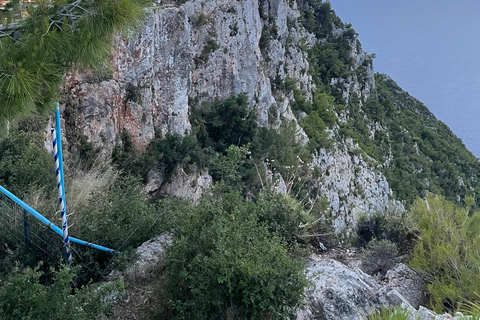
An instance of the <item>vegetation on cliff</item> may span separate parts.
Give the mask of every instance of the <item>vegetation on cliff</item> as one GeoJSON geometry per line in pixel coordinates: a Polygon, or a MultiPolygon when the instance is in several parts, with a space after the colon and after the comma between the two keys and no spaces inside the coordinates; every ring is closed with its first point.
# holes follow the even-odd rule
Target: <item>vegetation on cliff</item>
{"type": "MultiPolygon", "coordinates": [[[[299,1],[302,14],[299,22],[319,40],[306,50],[315,90],[303,93],[292,78],[272,85],[273,89],[291,93],[295,100],[291,106],[309,140],[305,146],[296,140],[296,123],[278,119],[275,108],[269,110],[269,127],[260,127],[245,94],[234,95],[224,100],[201,103],[192,99],[190,107],[191,132],[184,137],[170,134],[156,137],[143,153],[136,149],[130,133],[124,130],[112,155],[113,165],[96,162],[93,147],[86,140],[77,157],[71,157],[66,169],[68,202],[70,206],[73,235],[121,250],[123,254],[116,258],[79,249],[72,269],[61,268],[58,262],[36,254],[5,234],[0,234],[0,316],[8,318],[42,317],[73,309],[78,317],[109,316],[107,295],[119,288],[110,286],[97,289],[89,281],[101,281],[114,267],[121,268],[131,260],[131,251],[144,241],[166,231],[175,234],[175,241],[168,250],[160,283],[144,312],[153,318],[178,319],[281,319],[289,317],[302,298],[306,281],[303,269],[305,253],[311,243],[335,243],[329,224],[328,203],[319,191],[318,177],[325,173],[311,164],[314,155],[350,138],[359,145],[358,153],[384,172],[396,198],[411,206],[411,212],[396,215],[366,215],[359,219],[355,243],[364,249],[363,268],[373,274],[384,273],[397,253],[413,256],[412,265],[428,279],[432,305],[439,311],[456,309],[475,299],[475,290],[480,285],[477,236],[478,214],[473,210],[478,193],[478,162],[461,142],[419,102],[407,94],[385,75],[375,76],[376,88],[367,100],[355,95],[346,97],[340,85],[332,85],[332,79],[350,79],[365,84],[372,57],[367,55],[362,65],[356,66],[351,56],[352,49],[361,50],[354,30],[340,21],[326,1],[299,1]],[[209,172],[213,179],[212,194],[202,196],[197,206],[184,200],[168,198],[149,199],[142,189],[153,169],[163,174],[163,185],[171,183],[177,173],[209,172]],[[42,309],[36,305],[48,300],[52,309],[42,309]],[[468,204],[457,208],[450,200],[459,204],[462,199],[468,204]],[[18,301],[31,301],[28,309],[18,301]],[[38,260],[46,260],[42,266],[37,265],[38,260]],[[445,197],[430,196],[428,191],[445,197]]],[[[88,1],[95,15],[71,20],[61,17],[64,9],[81,10],[69,2],[56,1],[51,5],[41,4],[22,25],[21,42],[7,37],[0,44],[0,119],[9,119],[45,109],[56,95],[63,73],[73,67],[98,65],[107,56],[112,34],[141,15],[142,1],[88,1]],[[99,23],[106,28],[98,28],[97,15],[103,16],[99,23]]],[[[53,220],[56,202],[53,161],[44,149],[41,133],[46,123],[39,116],[12,122],[9,134],[0,137],[0,182],[53,220]]],[[[267,41],[278,34],[272,22],[262,33],[261,47],[265,51],[267,41]]],[[[203,25],[201,15],[193,24],[203,25]]]]}

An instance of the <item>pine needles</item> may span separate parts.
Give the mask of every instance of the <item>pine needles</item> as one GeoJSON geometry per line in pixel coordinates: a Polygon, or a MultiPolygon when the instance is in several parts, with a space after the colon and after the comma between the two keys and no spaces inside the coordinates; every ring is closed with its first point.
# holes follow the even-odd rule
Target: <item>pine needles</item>
{"type": "Polygon", "coordinates": [[[58,0],[50,1],[42,0],[37,2],[37,7],[30,7],[28,11],[29,17],[19,23],[18,29],[0,40],[0,120],[11,120],[35,111],[40,112],[51,109],[53,100],[57,97],[64,73],[77,68],[97,68],[103,66],[110,53],[112,40],[116,33],[125,31],[138,23],[143,15],[147,0],[58,0]]]}

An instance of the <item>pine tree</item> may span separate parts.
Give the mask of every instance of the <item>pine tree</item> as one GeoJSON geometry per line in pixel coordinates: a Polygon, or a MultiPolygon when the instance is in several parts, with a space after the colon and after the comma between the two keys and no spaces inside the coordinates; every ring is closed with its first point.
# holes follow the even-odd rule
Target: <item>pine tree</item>
{"type": "MultiPolygon", "coordinates": [[[[96,68],[105,64],[110,52],[112,39],[116,33],[125,31],[138,23],[149,0],[38,0],[35,6],[28,7],[28,17],[17,24],[0,27],[0,122],[10,120],[36,112],[51,110],[54,100],[58,98],[58,92],[65,72],[80,68],[96,68]]],[[[9,13],[13,11],[19,1],[12,1],[12,9],[3,11],[3,17],[10,21],[9,13]]]]}

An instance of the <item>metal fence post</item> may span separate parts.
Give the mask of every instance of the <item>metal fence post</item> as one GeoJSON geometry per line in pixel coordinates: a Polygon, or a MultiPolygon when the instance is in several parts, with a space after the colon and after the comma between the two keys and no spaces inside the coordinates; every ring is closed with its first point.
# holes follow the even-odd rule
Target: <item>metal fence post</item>
{"type": "Polygon", "coordinates": [[[28,217],[27,212],[24,208],[23,210],[23,226],[24,244],[27,245],[28,245],[28,217]]]}
{"type": "Polygon", "coordinates": [[[67,215],[65,200],[64,174],[63,167],[62,145],[61,136],[60,113],[59,108],[59,104],[57,101],[55,104],[55,129],[52,129],[53,143],[55,163],[57,182],[59,205],[61,215],[63,236],[65,255],[65,261],[67,265],[71,259],[70,245],[68,232],[67,215]]]}

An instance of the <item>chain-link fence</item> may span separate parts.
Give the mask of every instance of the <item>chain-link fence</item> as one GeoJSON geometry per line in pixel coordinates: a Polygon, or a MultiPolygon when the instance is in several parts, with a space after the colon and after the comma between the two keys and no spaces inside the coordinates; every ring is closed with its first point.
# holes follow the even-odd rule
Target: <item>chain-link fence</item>
{"type": "Polygon", "coordinates": [[[38,255],[45,259],[52,259],[56,261],[61,260],[63,242],[61,237],[56,234],[46,225],[42,223],[21,206],[6,195],[0,191],[0,244],[3,245],[5,250],[11,250],[21,245],[28,247],[34,251],[38,255]]]}
{"type": "MultiPolygon", "coordinates": [[[[7,251],[17,248],[22,245],[32,250],[35,255],[43,260],[52,259],[56,261],[62,259],[64,248],[64,243],[62,237],[62,229],[54,225],[46,218],[37,212],[0,185],[0,245],[7,251]]],[[[110,253],[116,253],[116,251],[93,243],[84,241],[73,237],[69,237],[70,242],[102,251],[110,253]]]]}

